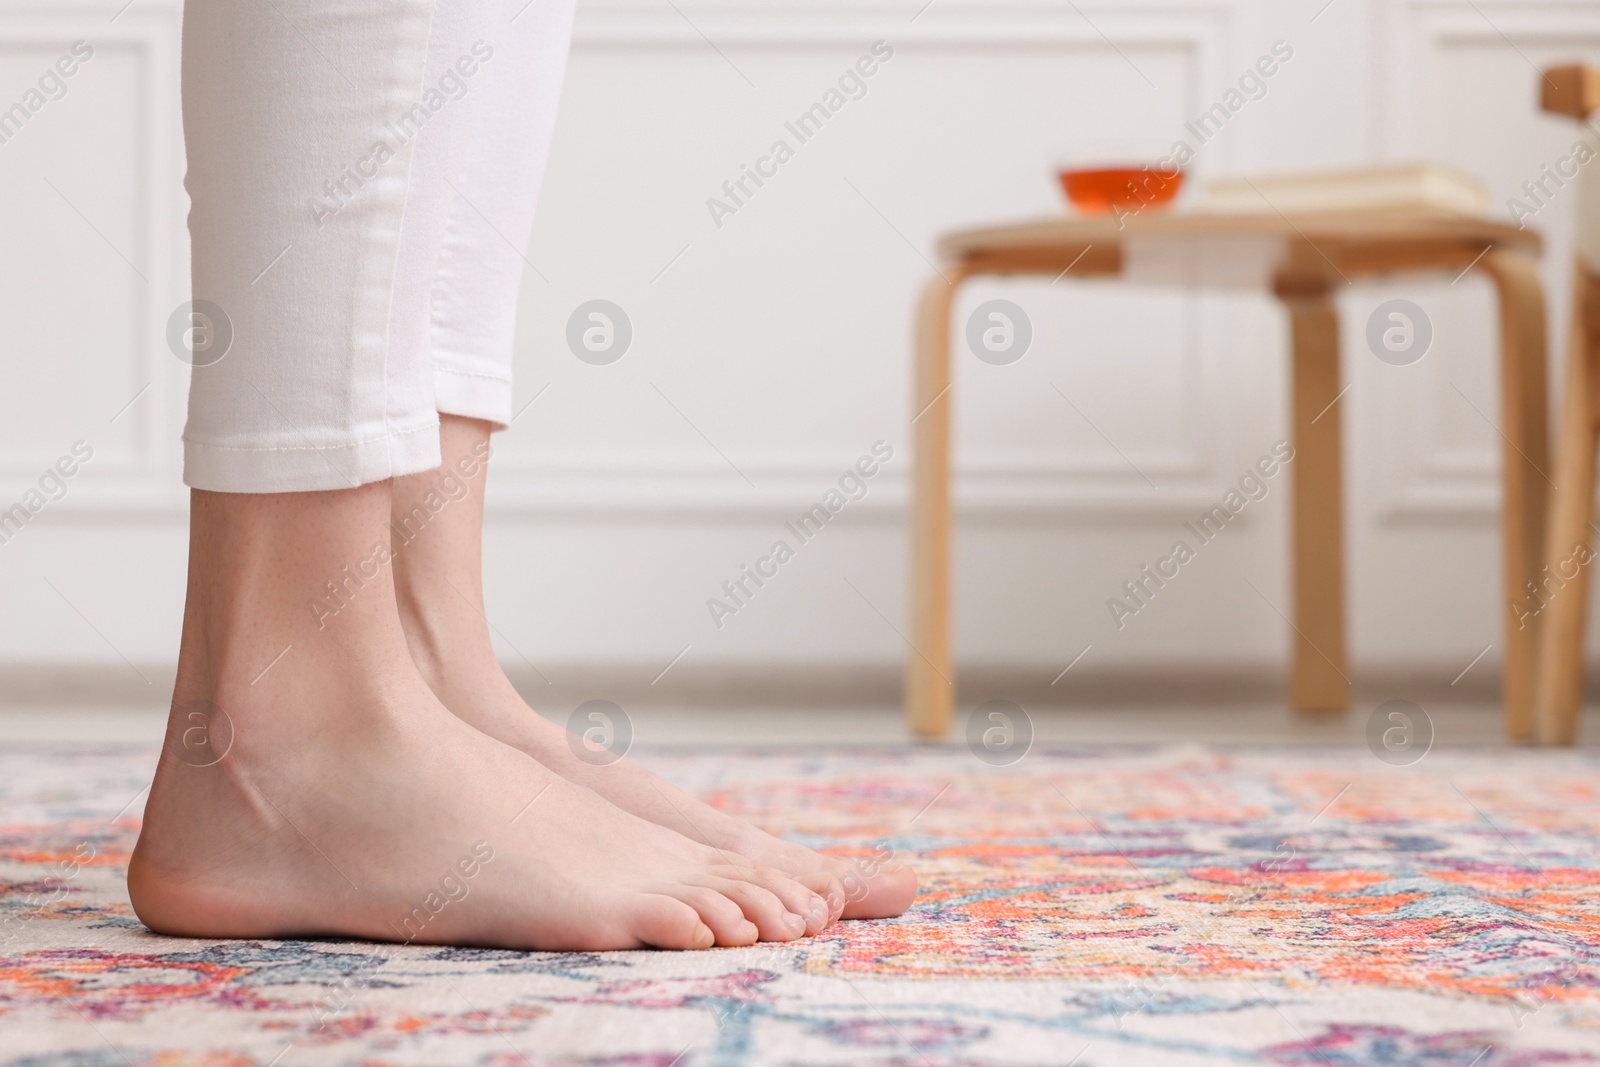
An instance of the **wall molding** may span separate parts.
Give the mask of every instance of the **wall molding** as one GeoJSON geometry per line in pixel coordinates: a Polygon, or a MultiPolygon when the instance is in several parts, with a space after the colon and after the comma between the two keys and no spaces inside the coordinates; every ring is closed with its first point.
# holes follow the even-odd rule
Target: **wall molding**
{"type": "MultiPolygon", "coordinates": [[[[1380,157],[1391,159],[1416,158],[1437,105],[1440,57],[1451,47],[1464,46],[1509,49],[1559,47],[1571,55],[1600,51],[1600,9],[1584,0],[1497,0],[1480,3],[1469,0],[1405,0],[1395,4],[1379,4],[1372,29],[1373,54],[1386,82],[1375,95],[1372,124],[1380,157]]],[[[1501,443],[1495,430],[1481,449],[1436,449],[1425,439],[1383,481],[1379,521],[1401,525],[1469,522],[1476,526],[1498,522],[1500,503],[1501,443]]],[[[1545,250],[1549,372],[1552,386],[1557,385],[1566,347],[1566,271],[1561,265],[1570,262],[1570,239],[1564,232],[1547,232],[1545,250]]],[[[1501,413],[1495,396],[1473,397],[1472,402],[1497,425],[1501,413]]],[[[1459,403],[1448,383],[1433,376],[1424,387],[1459,403]]],[[[1560,411],[1552,392],[1550,415],[1553,430],[1560,411]]],[[[1536,68],[1529,67],[1528,93],[1535,91],[1536,68]]],[[[1498,376],[1498,340],[1490,348],[1498,376]]],[[[1384,410],[1384,419],[1393,419],[1393,410],[1384,410]]]]}
{"type": "MultiPolygon", "coordinates": [[[[518,660],[503,665],[511,681],[531,705],[556,716],[588,699],[605,698],[626,707],[677,706],[794,709],[833,707],[893,707],[900,704],[903,666],[899,661],[757,663],[734,661],[682,664],[653,684],[661,674],[660,662],[546,664],[538,676],[518,660]]],[[[1084,667],[1054,685],[1059,666],[992,663],[958,665],[959,708],[967,709],[988,698],[1012,699],[1029,708],[1172,707],[1238,706],[1283,703],[1287,715],[1287,681],[1281,663],[1166,662],[1124,666],[1084,667]]],[[[175,668],[172,664],[140,663],[137,675],[124,663],[46,664],[0,662],[0,710],[34,711],[64,707],[164,709],[171,701],[175,668]]],[[[1429,705],[1498,704],[1500,679],[1495,664],[1486,662],[1452,688],[1448,682],[1456,664],[1377,664],[1356,673],[1349,721],[1367,707],[1400,694],[1429,705]]],[[[1591,693],[1600,685],[1600,674],[1591,671],[1586,684],[1591,693]]]]}
{"type": "MultiPolygon", "coordinates": [[[[731,4],[710,8],[685,7],[685,15],[638,3],[583,4],[579,11],[573,49],[754,47],[793,50],[864,45],[880,37],[907,49],[988,47],[998,50],[1110,50],[1103,31],[1121,47],[1177,49],[1190,57],[1185,110],[1197,111],[1203,87],[1215,84],[1226,66],[1240,14],[1239,2],[1084,5],[1088,15],[1042,4],[939,3],[918,14],[921,5],[822,10],[794,5],[731,4]]],[[[732,462],[760,488],[753,489],[717,458],[646,466],[630,459],[579,465],[520,460],[505,466],[494,500],[498,512],[692,510],[708,515],[766,514],[804,502],[825,491],[850,459],[835,464],[816,452],[769,460],[732,454],[732,462]]],[[[1175,486],[1159,494],[1121,458],[1098,453],[981,451],[959,454],[954,494],[958,511],[972,515],[1120,516],[1136,520],[1166,520],[1187,515],[1214,502],[1215,443],[1196,440],[1196,450],[1186,454],[1129,450],[1133,465],[1175,486]]],[[[893,474],[851,510],[899,517],[906,510],[905,470],[893,474]]],[[[1206,339],[1195,336],[1186,353],[1186,373],[1197,373],[1206,339]]],[[[910,462],[903,448],[896,462],[910,462]]],[[[1191,407],[1191,426],[1200,419],[1191,407]]]]}
{"type": "MultiPolygon", "coordinates": [[[[187,296],[188,282],[178,80],[181,7],[166,0],[155,0],[135,6],[89,4],[69,6],[5,3],[6,20],[0,27],[0,48],[51,47],[84,38],[101,54],[118,51],[134,55],[138,65],[137,81],[130,87],[143,104],[136,160],[130,176],[139,186],[135,254],[148,281],[132,283],[139,296],[136,320],[127,324],[135,352],[127,399],[139,398],[124,412],[104,411],[104,417],[135,426],[133,448],[117,455],[105,448],[98,421],[79,421],[74,434],[64,431],[54,450],[0,452],[0,508],[10,508],[46,467],[80,438],[98,446],[92,478],[76,478],[77,500],[51,505],[65,512],[76,512],[105,486],[111,490],[94,509],[169,507],[177,496],[166,487],[176,477],[179,449],[166,428],[181,420],[184,377],[181,364],[167,351],[163,331],[169,314],[187,296]]],[[[78,77],[95,77],[100,68],[85,64],[78,77]]],[[[60,117],[45,111],[37,121],[47,122],[60,117]]]]}

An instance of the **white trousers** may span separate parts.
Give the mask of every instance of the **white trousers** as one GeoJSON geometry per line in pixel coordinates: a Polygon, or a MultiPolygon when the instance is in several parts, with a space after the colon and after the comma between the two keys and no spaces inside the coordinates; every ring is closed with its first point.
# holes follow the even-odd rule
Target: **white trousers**
{"type": "Polygon", "coordinates": [[[568,48],[573,0],[187,0],[184,9],[182,75],[183,107],[196,331],[185,443],[185,482],[203,490],[257,493],[340,489],[438,467],[440,412],[505,425],[512,414],[511,357],[517,296],[568,48]]]}

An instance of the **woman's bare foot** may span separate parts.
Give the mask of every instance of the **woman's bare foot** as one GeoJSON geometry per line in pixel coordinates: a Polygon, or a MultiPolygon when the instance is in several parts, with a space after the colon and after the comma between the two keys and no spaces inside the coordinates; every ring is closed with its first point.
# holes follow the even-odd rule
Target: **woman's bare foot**
{"type": "Polygon", "coordinates": [[[398,620],[386,550],[390,487],[385,483],[340,492],[272,495],[194,493],[189,594],[173,715],[129,873],[130,895],[139,917],[155,931],[197,937],[335,936],[530,949],[698,948],[790,939],[821,929],[829,917],[826,901],[795,879],[728,850],[696,842],[626,812],[464,723],[439,703],[411,662],[398,620]]]}
{"type": "Polygon", "coordinates": [[[413,660],[442,703],[479,730],[523,751],[565,779],[593,790],[620,808],[703,844],[737,853],[806,880],[809,886],[820,872],[832,880],[826,889],[833,917],[876,918],[900,915],[916,897],[916,876],[910,867],[891,858],[861,862],[827,856],[775,837],[746,822],[715,809],[625,759],[595,760],[566,730],[535,713],[522,700],[497,664],[483,611],[481,577],[482,488],[486,479],[489,431],[485,423],[445,415],[441,421],[442,469],[395,480],[392,522],[396,544],[395,579],[401,619],[413,660]]]}

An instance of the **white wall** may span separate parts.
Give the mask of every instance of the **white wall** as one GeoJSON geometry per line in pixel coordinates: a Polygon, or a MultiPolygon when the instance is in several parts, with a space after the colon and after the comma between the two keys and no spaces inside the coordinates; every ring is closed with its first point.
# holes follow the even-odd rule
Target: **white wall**
{"type": "MultiPolygon", "coordinates": [[[[937,234],[964,225],[1061,211],[1050,165],[1077,146],[1135,129],[1169,142],[1280,38],[1295,55],[1196,160],[1191,174],[1432,157],[1482,176],[1500,204],[1572,142],[1569,125],[1536,113],[1536,66],[1563,58],[1600,59],[1600,8],[1564,2],[1322,0],[1043,4],[941,0],[831,8],[787,2],[665,3],[582,3],[569,80],[522,295],[518,396],[538,401],[500,441],[489,556],[491,613],[513,662],[613,664],[647,678],[687,646],[683,666],[771,662],[891,665],[902,652],[910,308],[937,234]],[[897,451],[870,491],[719,631],[704,602],[880,438],[897,451]],[[705,201],[756,157],[878,39],[894,58],[735,215],[715,226],[705,201]],[[611,367],[580,363],[562,341],[569,312],[596,296],[620,303],[634,323],[633,349],[611,367]]],[[[17,100],[76,38],[92,42],[96,56],[0,150],[0,382],[0,507],[7,506],[79,438],[96,450],[69,493],[0,550],[0,662],[164,663],[175,649],[182,594],[185,519],[178,450],[187,369],[165,349],[165,320],[187,293],[176,69],[180,6],[167,0],[61,5],[0,0],[0,109],[17,100]]],[[[1009,368],[958,358],[961,475],[957,643],[964,662],[1058,668],[1092,642],[1084,668],[1209,662],[1278,668],[1286,651],[1285,485],[1254,507],[1125,630],[1115,631],[1104,600],[1286,432],[1285,327],[1267,298],[1180,295],[1066,281],[973,284],[956,315],[1002,292],[1031,314],[1034,350],[1009,368]]],[[[1353,653],[1358,666],[1419,665],[1451,675],[1499,637],[1495,313],[1484,282],[1405,277],[1344,292],[1349,477],[1353,653]],[[1392,295],[1422,302],[1437,326],[1433,352],[1408,369],[1378,364],[1359,336],[1368,311],[1392,295]]],[[[1553,337],[1564,337],[1570,200],[1559,196],[1534,221],[1547,235],[1553,337]]]]}

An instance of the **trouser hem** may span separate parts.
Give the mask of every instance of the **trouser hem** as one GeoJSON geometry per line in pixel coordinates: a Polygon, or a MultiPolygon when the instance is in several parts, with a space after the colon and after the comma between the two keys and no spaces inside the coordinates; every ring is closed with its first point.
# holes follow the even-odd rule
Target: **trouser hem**
{"type": "Polygon", "coordinates": [[[494,431],[505,430],[512,418],[512,383],[509,378],[468,371],[440,365],[441,354],[435,351],[434,383],[435,405],[439,413],[482,420],[491,423],[494,431]]]}
{"type": "Polygon", "coordinates": [[[185,441],[184,482],[192,488],[216,492],[269,493],[340,490],[440,467],[441,458],[437,420],[422,425],[359,441],[317,447],[299,443],[265,448],[240,447],[190,440],[185,441]]]}

